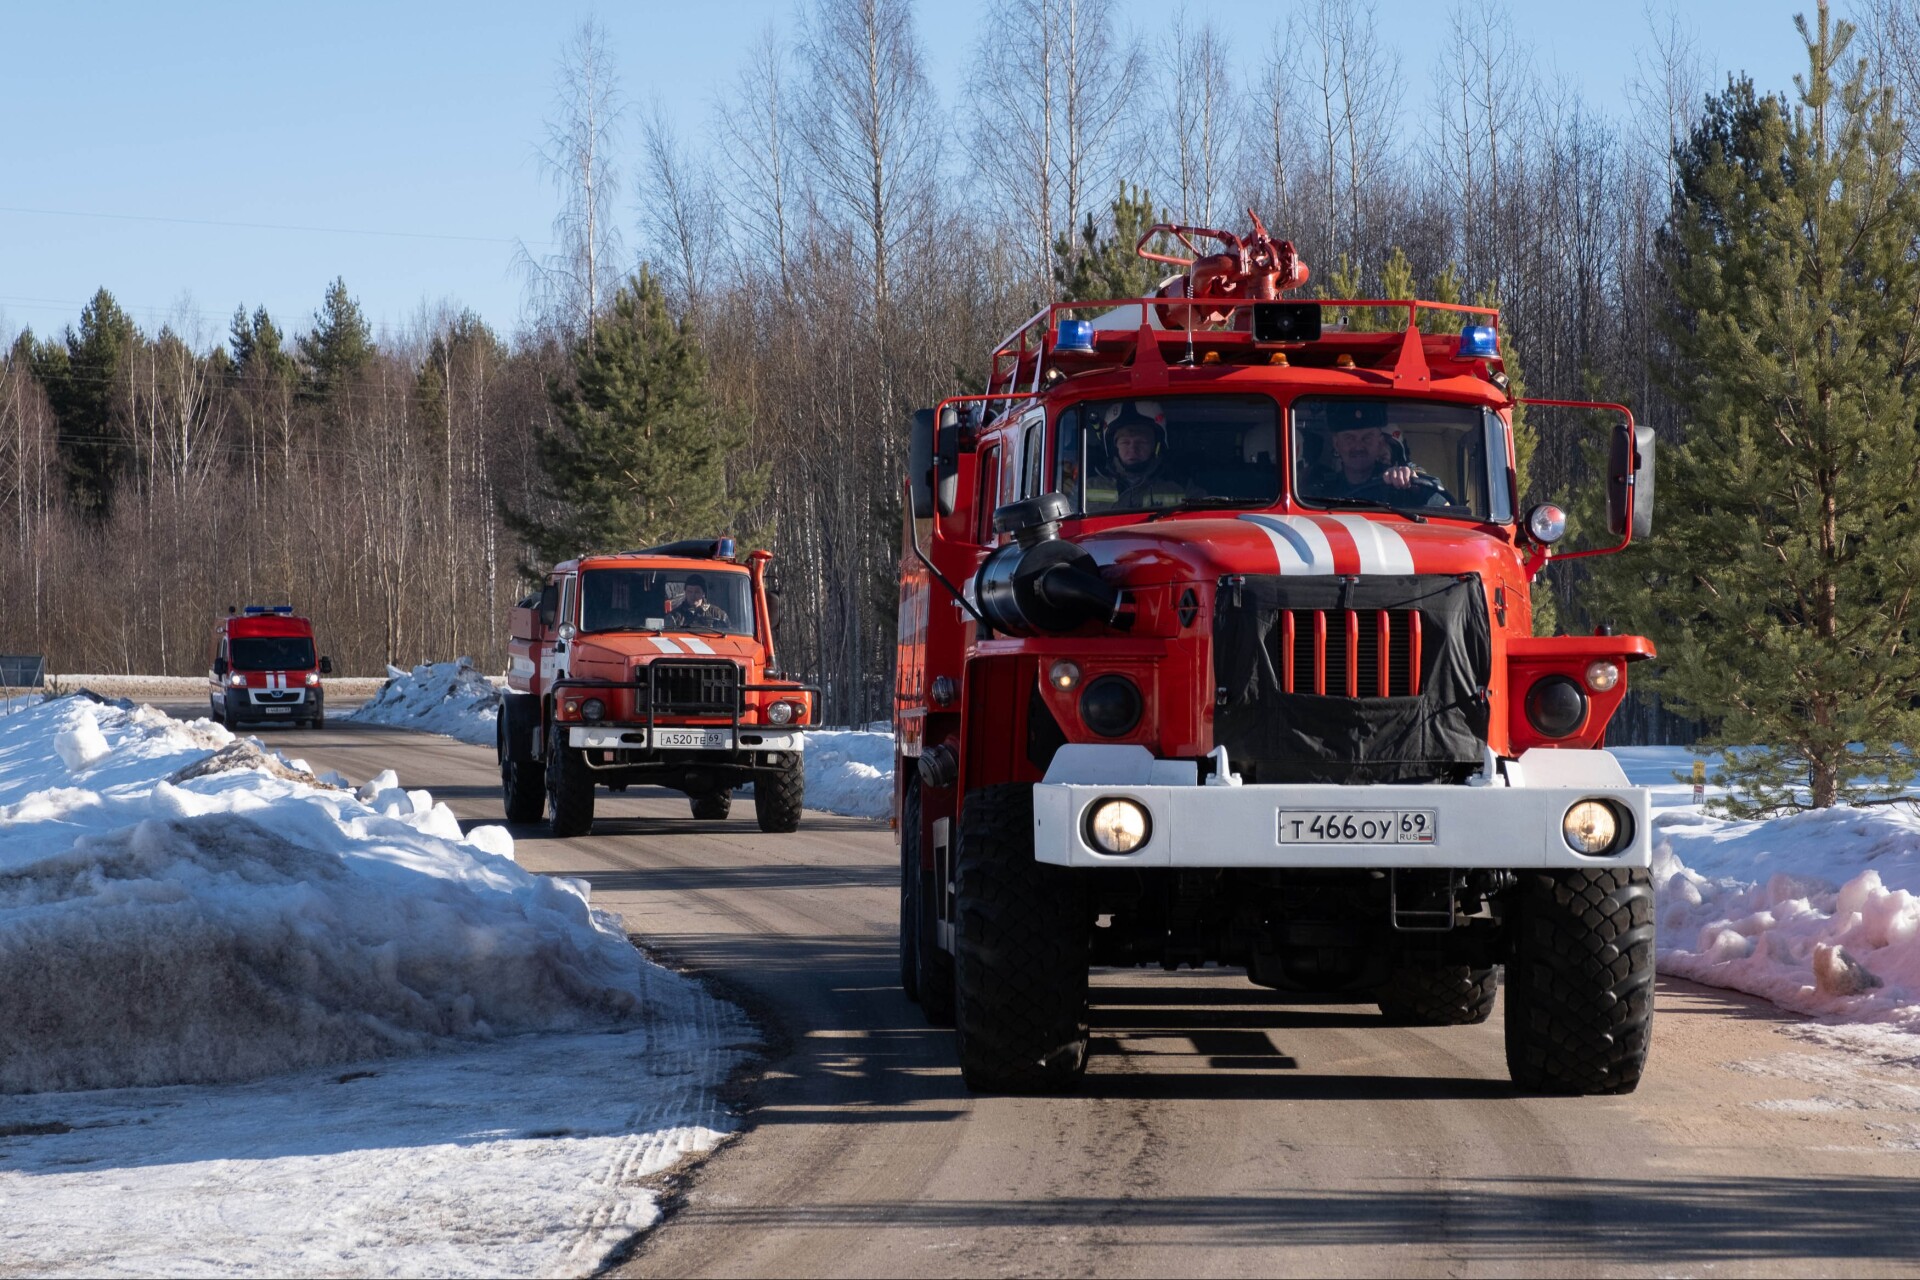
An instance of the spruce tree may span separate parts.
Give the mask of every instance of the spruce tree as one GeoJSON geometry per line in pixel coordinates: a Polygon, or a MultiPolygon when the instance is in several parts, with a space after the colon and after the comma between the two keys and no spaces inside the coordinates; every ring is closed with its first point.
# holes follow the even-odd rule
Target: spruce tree
{"type": "Polygon", "coordinates": [[[1730,748],[1719,781],[1733,788],[1729,809],[1739,815],[1858,801],[1899,789],[1915,774],[1911,749],[1920,739],[1920,648],[1915,645],[1916,565],[1920,565],[1920,327],[1913,308],[1920,293],[1920,202],[1900,163],[1904,131],[1888,92],[1869,84],[1866,61],[1844,62],[1855,31],[1820,7],[1815,31],[1797,19],[1810,63],[1793,108],[1739,80],[1714,99],[1680,157],[1674,212],[1659,249],[1672,296],[1670,384],[1684,417],[1685,440],[1661,454],[1656,536],[1632,550],[1601,589],[1604,604],[1657,639],[1664,668],[1653,684],[1671,705],[1708,721],[1713,733],[1702,745],[1730,748]]]}
{"type": "MultiPolygon", "coordinates": [[[[1109,212],[1114,234],[1104,237],[1091,214],[1087,215],[1076,242],[1067,232],[1057,237],[1055,279],[1062,301],[1078,301],[1149,296],[1176,267],[1140,258],[1134,249],[1142,233],[1156,222],[1168,220],[1164,210],[1156,216],[1151,195],[1145,188],[1123,182],[1109,212]]],[[[1154,248],[1165,253],[1166,237],[1160,236],[1154,248]]]]}
{"type": "Polygon", "coordinates": [[[100,288],[82,311],[78,331],[69,328],[62,341],[40,343],[33,356],[33,370],[46,392],[58,429],[57,443],[71,497],[78,509],[101,518],[109,513],[120,473],[128,463],[129,451],[123,436],[122,408],[127,394],[121,378],[124,364],[139,340],[135,325],[105,288],[100,288]]]}
{"type": "Polygon", "coordinates": [[[548,388],[558,425],[536,442],[542,495],[534,510],[505,512],[509,524],[535,554],[526,571],[536,576],[553,562],[586,553],[624,550],[682,538],[741,535],[735,524],[764,481],[762,471],[729,482],[725,465],[729,452],[744,443],[745,433],[715,404],[708,390],[705,356],[683,322],[671,317],[659,282],[645,268],[616,292],[608,315],[589,344],[583,340],[572,349],[572,382],[552,382],[548,388]]]}

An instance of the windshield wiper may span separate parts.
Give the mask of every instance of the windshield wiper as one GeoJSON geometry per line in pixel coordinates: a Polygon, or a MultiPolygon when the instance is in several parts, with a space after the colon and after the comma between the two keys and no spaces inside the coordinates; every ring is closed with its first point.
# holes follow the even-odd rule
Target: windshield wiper
{"type": "Polygon", "coordinates": [[[1145,522],[1151,522],[1177,513],[1198,510],[1243,508],[1258,509],[1272,500],[1253,497],[1232,497],[1216,496],[1193,499],[1170,507],[1158,509],[1149,514],[1145,522]]]}
{"type": "Polygon", "coordinates": [[[1429,518],[1415,511],[1372,500],[1347,497],[1315,497],[1305,500],[1312,504],[1358,510],[1374,511],[1399,515],[1417,523],[1426,523],[1429,518]]]}

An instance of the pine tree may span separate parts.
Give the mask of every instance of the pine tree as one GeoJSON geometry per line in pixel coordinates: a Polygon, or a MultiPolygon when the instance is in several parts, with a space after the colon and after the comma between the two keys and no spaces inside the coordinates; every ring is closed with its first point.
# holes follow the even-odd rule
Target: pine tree
{"type": "Polygon", "coordinates": [[[45,389],[58,427],[58,445],[70,493],[78,509],[102,518],[110,512],[117,481],[129,458],[120,413],[127,394],[120,379],[124,363],[139,340],[135,325],[105,288],[100,288],[82,311],[78,330],[68,329],[63,340],[39,343],[33,357],[33,371],[45,389]]]}
{"type": "Polygon", "coordinates": [[[298,348],[306,367],[307,381],[304,393],[311,401],[330,402],[350,391],[355,378],[372,362],[375,352],[370,326],[340,277],[328,287],[321,309],[316,313],[313,330],[299,339],[298,348]]]}
{"type": "Polygon", "coordinates": [[[256,308],[250,318],[243,305],[236,309],[230,328],[232,375],[237,378],[252,374],[277,378],[287,376],[293,369],[293,359],[284,349],[284,338],[264,307],[256,308]]]}
{"type": "MultiPolygon", "coordinates": [[[[1055,282],[1064,301],[1099,300],[1148,296],[1175,268],[1138,257],[1135,247],[1142,233],[1155,223],[1168,220],[1164,209],[1156,216],[1152,199],[1146,188],[1123,183],[1109,211],[1114,234],[1103,237],[1091,213],[1086,216],[1077,245],[1067,232],[1057,237],[1055,247],[1055,282]]],[[[1153,247],[1158,251],[1167,252],[1165,235],[1153,247]]]]}
{"type": "Polygon", "coordinates": [[[674,539],[742,534],[735,523],[765,481],[763,470],[729,480],[725,465],[729,452],[745,442],[745,434],[714,402],[707,387],[705,357],[684,324],[670,316],[660,283],[645,269],[618,290],[592,345],[582,341],[572,351],[572,384],[555,382],[548,388],[559,426],[541,436],[536,447],[544,498],[539,511],[505,512],[508,523],[534,553],[529,575],[544,573],[544,565],[584,553],[628,549],[674,539]]]}
{"type": "Polygon", "coordinates": [[[1606,589],[1609,603],[1657,638],[1666,668],[1654,685],[1671,704],[1708,721],[1714,732],[1702,745],[1730,747],[1719,781],[1734,788],[1728,808],[1743,816],[1789,808],[1852,802],[1899,789],[1915,774],[1911,749],[1920,737],[1920,649],[1915,646],[1915,567],[1920,564],[1920,327],[1913,308],[1920,291],[1920,200],[1900,164],[1903,132],[1889,93],[1869,85],[1865,61],[1843,64],[1855,31],[1821,5],[1815,30],[1796,20],[1810,60],[1793,108],[1739,80],[1714,99],[1680,159],[1676,206],[1659,251],[1672,294],[1670,383],[1687,425],[1684,442],[1661,455],[1659,532],[1630,553],[1606,589]]]}

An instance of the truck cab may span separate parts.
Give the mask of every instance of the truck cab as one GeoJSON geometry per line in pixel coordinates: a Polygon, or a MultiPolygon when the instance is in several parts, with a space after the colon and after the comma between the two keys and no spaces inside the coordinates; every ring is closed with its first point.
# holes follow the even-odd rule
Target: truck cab
{"type": "Polygon", "coordinates": [[[211,632],[208,677],[210,712],[215,721],[231,727],[253,724],[299,723],[314,729],[325,727],[325,691],[322,678],[332,672],[331,658],[318,654],[311,620],[295,615],[291,605],[248,605],[220,620],[211,632]]]}
{"type": "Polygon", "coordinates": [[[804,800],[804,734],[815,726],[816,693],[811,687],[778,676],[765,584],[768,552],[755,551],[739,563],[732,538],[683,541],[626,553],[589,555],[555,564],[542,587],[510,610],[507,684],[497,738],[505,812],[511,822],[534,822],[545,812],[556,836],[581,835],[591,831],[596,791],[648,784],[685,792],[696,819],[726,820],[734,788],[752,782],[756,816],[762,831],[797,830],[804,800]]]}
{"type": "Polygon", "coordinates": [[[1506,965],[1508,1066],[1522,1088],[1574,1093],[1625,1092],[1639,1081],[1651,1035],[1650,803],[1603,747],[1632,663],[1654,656],[1641,636],[1533,636],[1530,587],[1552,560],[1619,550],[1651,530],[1653,437],[1621,405],[1577,405],[1609,418],[1604,545],[1565,550],[1566,512],[1550,502],[1523,512],[1515,476],[1512,397],[1493,309],[1402,299],[1285,301],[1308,271],[1255,220],[1251,236],[1162,224],[1140,238],[1217,239],[1220,252],[1163,260],[1182,268],[1148,298],[1050,305],[989,354],[986,394],[949,397],[911,423],[902,546],[896,728],[903,984],[934,1023],[955,1022],[963,1075],[978,1090],[1047,1091],[1085,1070],[1090,966],[1222,964],[1276,989],[1370,1001],[1402,1023],[1474,1023],[1488,1018],[1506,965]]]}

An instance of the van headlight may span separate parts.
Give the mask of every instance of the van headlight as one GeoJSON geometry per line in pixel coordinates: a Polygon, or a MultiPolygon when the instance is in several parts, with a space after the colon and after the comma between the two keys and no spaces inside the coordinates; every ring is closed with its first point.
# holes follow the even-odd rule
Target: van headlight
{"type": "Polygon", "coordinates": [[[1569,847],[1577,853],[1590,856],[1603,854],[1613,847],[1619,834],[1619,822],[1610,806],[1597,800],[1586,800],[1577,803],[1568,810],[1563,820],[1563,835],[1569,847]]]}
{"type": "Polygon", "coordinates": [[[309,687],[319,686],[321,677],[317,671],[310,671],[305,674],[304,682],[309,687]]]}
{"type": "Polygon", "coordinates": [[[1120,855],[1128,854],[1142,847],[1151,836],[1151,820],[1145,808],[1136,801],[1121,798],[1097,801],[1089,811],[1086,826],[1089,842],[1104,853],[1120,855]]]}

